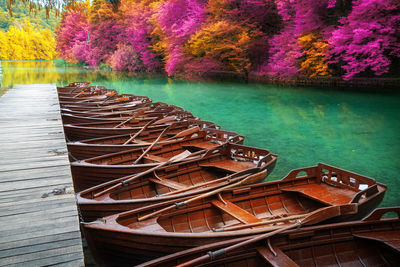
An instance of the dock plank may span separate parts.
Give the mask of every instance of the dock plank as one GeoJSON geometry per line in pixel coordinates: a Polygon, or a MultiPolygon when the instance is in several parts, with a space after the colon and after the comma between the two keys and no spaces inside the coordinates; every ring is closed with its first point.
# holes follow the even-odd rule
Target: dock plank
{"type": "Polygon", "coordinates": [[[68,157],[63,130],[56,88],[56,84],[42,84],[38,85],[17,85],[0,98],[0,165],[0,266],[84,266],[82,243],[79,222],[68,157]],[[56,189],[65,190],[55,195],[56,189]]]}

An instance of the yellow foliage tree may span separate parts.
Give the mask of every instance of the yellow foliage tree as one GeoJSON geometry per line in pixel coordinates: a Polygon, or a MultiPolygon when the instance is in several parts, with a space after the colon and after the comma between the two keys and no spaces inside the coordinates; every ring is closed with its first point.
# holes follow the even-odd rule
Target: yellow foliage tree
{"type": "Polygon", "coordinates": [[[6,33],[0,32],[0,42],[1,46],[0,51],[0,59],[17,60],[49,60],[54,58],[55,54],[55,42],[52,33],[49,29],[43,30],[39,30],[33,27],[29,21],[25,21],[23,26],[10,26],[6,33]]]}
{"type": "Polygon", "coordinates": [[[331,76],[330,72],[328,68],[327,57],[326,55],[328,50],[328,43],[322,40],[321,36],[316,33],[310,33],[299,37],[298,41],[303,50],[304,55],[301,59],[301,63],[300,68],[307,76],[312,77],[319,77],[324,76],[328,77],[331,76]]]}
{"type": "Polygon", "coordinates": [[[223,20],[221,21],[211,22],[199,31],[189,40],[185,46],[186,53],[196,58],[206,57],[214,59],[222,63],[222,64],[226,70],[238,72],[247,72],[250,66],[250,62],[248,55],[249,46],[251,43],[252,37],[256,34],[256,30],[252,30],[249,28],[229,21],[223,20]]]}
{"type": "Polygon", "coordinates": [[[0,60],[6,60],[8,57],[8,40],[6,34],[3,30],[0,30],[0,60]]]}

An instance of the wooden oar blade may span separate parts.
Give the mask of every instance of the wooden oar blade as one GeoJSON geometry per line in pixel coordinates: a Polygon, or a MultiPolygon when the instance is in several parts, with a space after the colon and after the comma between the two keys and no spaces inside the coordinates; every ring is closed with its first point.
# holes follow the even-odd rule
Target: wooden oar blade
{"type": "Polygon", "coordinates": [[[176,120],[176,116],[168,116],[166,117],[161,119],[154,122],[154,124],[161,124],[175,120],[176,120]]]}
{"type": "Polygon", "coordinates": [[[190,151],[186,150],[185,151],[179,154],[172,157],[171,157],[169,161],[172,162],[177,162],[182,160],[186,158],[192,154],[190,151]]]}
{"type": "Polygon", "coordinates": [[[178,133],[174,136],[169,139],[175,138],[187,136],[189,135],[197,132],[200,131],[200,127],[199,126],[195,126],[193,127],[192,127],[188,129],[182,131],[178,133]]]}
{"type": "Polygon", "coordinates": [[[358,209],[358,208],[357,204],[347,204],[349,205],[337,206],[331,206],[319,209],[312,213],[302,220],[302,225],[310,225],[317,224],[321,222],[341,215],[348,214],[353,214],[357,213],[358,209]]]}

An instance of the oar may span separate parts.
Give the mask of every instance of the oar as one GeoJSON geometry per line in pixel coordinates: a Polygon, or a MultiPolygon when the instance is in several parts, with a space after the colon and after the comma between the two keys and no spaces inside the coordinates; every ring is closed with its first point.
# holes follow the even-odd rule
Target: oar
{"type": "Polygon", "coordinates": [[[191,190],[208,185],[215,183],[222,182],[220,181],[225,181],[229,184],[232,180],[236,181],[238,176],[240,178],[246,175],[243,174],[249,174],[254,171],[254,167],[253,169],[249,169],[236,173],[234,173],[224,177],[210,181],[198,184],[169,192],[159,195],[160,196],[167,196],[181,193],[187,191],[191,190]]]}
{"type": "Polygon", "coordinates": [[[90,110],[91,111],[87,113],[91,113],[96,114],[92,117],[100,117],[105,115],[120,114],[141,114],[150,109],[151,108],[147,107],[137,108],[132,110],[114,111],[109,111],[107,110],[112,110],[116,108],[114,107],[108,107],[110,108],[106,108],[90,110]],[[104,111],[108,111],[109,112],[102,112],[104,111]],[[98,114],[99,113],[101,114],[98,114]]]}
{"type": "Polygon", "coordinates": [[[137,132],[125,142],[122,144],[125,145],[129,143],[142,133],[143,131],[147,129],[147,127],[157,120],[157,118],[156,118],[152,120],[142,127],[142,129],[141,129],[137,132]]]}
{"type": "MultiPolygon", "coordinates": [[[[245,178],[240,180],[239,182],[233,183],[223,187],[218,188],[209,192],[199,195],[196,196],[190,199],[180,202],[178,202],[172,205],[159,210],[144,216],[140,217],[136,220],[141,221],[142,221],[154,216],[162,213],[169,210],[180,207],[197,200],[216,194],[230,188],[239,186],[240,185],[246,183],[251,183],[253,178],[258,178],[259,174],[260,173],[256,173],[256,174],[249,175],[245,178]]],[[[263,171],[266,173],[266,170],[263,171]]],[[[245,177],[246,175],[242,176],[245,177]]]]}
{"type": "MultiPolygon", "coordinates": [[[[161,138],[165,133],[167,131],[171,128],[172,125],[169,125],[168,127],[163,130],[163,131],[153,143],[133,162],[133,164],[137,164],[154,146],[155,145],[159,142],[161,138]]],[[[169,140],[185,136],[192,134],[200,130],[201,129],[197,126],[184,130],[165,140],[163,141],[169,141],[169,140]]]]}
{"type": "Polygon", "coordinates": [[[172,157],[167,161],[163,162],[156,166],[147,170],[137,174],[126,176],[124,180],[119,183],[104,190],[94,195],[95,198],[123,185],[143,176],[156,170],[166,165],[176,162],[180,161],[186,158],[191,154],[189,151],[185,150],[185,151],[179,154],[172,157]]]}
{"type": "Polygon", "coordinates": [[[271,232],[255,236],[254,238],[249,239],[219,250],[213,252],[211,251],[206,254],[202,256],[186,262],[180,264],[175,267],[181,267],[194,266],[199,264],[210,259],[212,260],[216,257],[223,255],[241,247],[254,243],[260,240],[268,238],[282,232],[299,226],[315,224],[320,222],[340,215],[340,206],[331,206],[329,207],[322,208],[307,214],[307,217],[294,223],[271,232]]]}
{"type": "Polygon", "coordinates": [[[155,146],[153,145],[156,145],[164,134],[171,128],[171,125],[169,125],[169,126],[165,128],[153,143],[149,146],[147,148],[133,163],[134,165],[138,163],[148,152],[149,151],[155,146]]]}
{"type": "MultiPolygon", "coordinates": [[[[134,101],[127,103],[123,103],[112,105],[106,106],[101,108],[93,109],[93,111],[96,111],[109,110],[117,108],[126,107],[130,107],[128,106],[143,104],[141,101],[134,101]]],[[[150,109],[150,107],[148,107],[146,108],[150,109]]]]}
{"type": "Polygon", "coordinates": [[[133,120],[136,116],[137,115],[134,115],[130,117],[124,121],[113,127],[113,128],[117,128],[123,125],[129,121],[133,120]]]}

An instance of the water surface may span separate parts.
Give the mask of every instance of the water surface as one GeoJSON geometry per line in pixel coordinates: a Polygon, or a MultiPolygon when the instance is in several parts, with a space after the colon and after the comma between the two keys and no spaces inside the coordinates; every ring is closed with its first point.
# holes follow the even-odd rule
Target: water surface
{"type": "Polygon", "coordinates": [[[120,93],[129,93],[148,96],[155,101],[161,101],[181,106],[202,119],[213,121],[224,129],[234,131],[246,136],[245,144],[268,149],[279,156],[275,170],[268,179],[280,179],[292,169],[315,165],[322,162],[372,177],[378,181],[388,185],[389,189],[381,206],[389,206],[400,205],[400,180],[398,176],[400,169],[400,93],[376,93],[329,90],[325,88],[287,87],[255,83],[215,82],[198,82],[178,81],[162,78],[136,77],[114,72],[85,70],[74,67],[55,67],[52,61],[28,62],[2,62],[2,87],[11,87],[16,84],[31,83],[56,83],[61,86],[74,81],[92,81],[92,84],[118,89],[120,93]]]}

